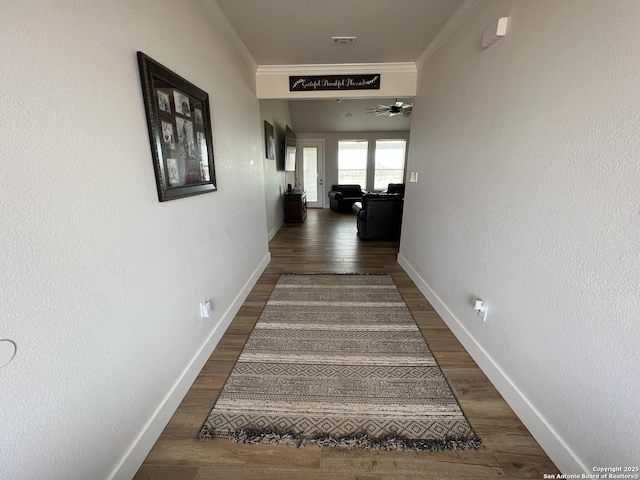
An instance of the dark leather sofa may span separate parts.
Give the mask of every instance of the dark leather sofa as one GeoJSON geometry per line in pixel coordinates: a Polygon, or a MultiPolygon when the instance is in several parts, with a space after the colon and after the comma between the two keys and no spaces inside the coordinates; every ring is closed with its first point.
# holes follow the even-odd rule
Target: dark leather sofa
{"type": "Polygon", "coordinates": [[[332,185],[332,188],[328,195],[330,199],[330,209],[342,213],[348,213],[352,211],[352,207],[355,202],[362,201],[363,196],[366,192],[361,189],[360,185],[342,184],[344,185],[332,185]]]}
{"type": "Polygon", "coordinates": [[[401,194],[365,194],[361,202],[356,202],[352,208],[353,212],[357,214],[357,226],[358,236],[363,240],[377,240],[398,241],[400,236],[403,207],[403,199],[401,194]]]}

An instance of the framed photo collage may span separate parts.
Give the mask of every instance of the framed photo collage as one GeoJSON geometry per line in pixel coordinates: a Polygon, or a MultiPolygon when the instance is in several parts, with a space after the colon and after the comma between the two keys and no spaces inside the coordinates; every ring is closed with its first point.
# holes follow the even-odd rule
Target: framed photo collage
{"type": "Polygon", "coordinates": [[[217,190],[215,176],[208,94],[193,85],[140,52],[138,57],[152,152],[160,202],[217,190]]]}

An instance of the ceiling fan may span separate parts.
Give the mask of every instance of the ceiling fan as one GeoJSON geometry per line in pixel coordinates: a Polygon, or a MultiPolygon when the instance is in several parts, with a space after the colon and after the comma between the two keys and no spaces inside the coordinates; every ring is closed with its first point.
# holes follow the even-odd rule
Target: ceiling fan
{"type": "Polygon", "coordinates": [[[398,115],[402,115],[406,117],[410,115],[412,112],[413,103],[406,104],[396,99],[395,103],[391,105],[379,105],[375,108],[368,108],[366,113],[372,113],[378,116],[388,116],[390,117],[398,115]]]}

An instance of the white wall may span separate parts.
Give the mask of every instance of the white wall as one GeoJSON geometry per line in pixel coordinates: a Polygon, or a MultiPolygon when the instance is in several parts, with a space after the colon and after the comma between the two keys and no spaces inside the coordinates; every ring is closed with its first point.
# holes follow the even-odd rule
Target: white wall
{"type": "Polygon", "coordinates": [[[34,0],[4,1],[0,21],[1,88],[0,93],[0,130],[2,134],[0,173],[1,266],[0,338],[14,339],[19,349],[14,361],[0,370],[0,477],[7,479],[99,479],[109,477],[125,458],[125,465],[114,475],[129,478],[177,404],[268,259],[259,106],[254,93],[254,74],[238,55],[198,0],[139,0],[135,1],[59,0],[51,9],[34,0]],[[162,203],[157,196],[135,51],[140,50],[210,93],[218,192],[162,203]],[[205,297],[213,300],[213,318],[200,320],[198,306],[205,297]]]}
{"type": "Polygon", "coordinates": [[[288,102],[279,100],[261,100],[260,105],[260,112],[262,127],[262,139],[264,143],[264,121],[269,122],[274,128],[276,144],[276,159],[272,160],[266,159],[266,151],[264,155],[264,182],[268,238],[272,239],[284,222],[284,194],[287,183],[293,183],[293,173],[285,172],[283,153],[281,149],[284,139],[286,126],[292,126],[292,122],[288,102]]]}
{"type": "Polygon", "coordinates": [[[636,466],[640,455],[638,444],[640,381],[640,258],[637,251],[640,244],[640,116],[640,55],[640,2],[629,0],[610,2],[595,0],[497,0],[482,2],[421,70],[412,119],[409,171],[419,171],[419,183],[407,185],[400,260],[493,381],[499,387],[560,468],[567,473],[591,472],[593,466],[636,466]],[[508,35],[486,51],[480,47],[483,31],[501,16],[509,16],[508,35]],[[484,325],[471,309],[476,296],[489,303],[488,320],[484,325]]]}
{"type": "Polygon", "coordinates": [[[325,177],[324,181],[325,191],[323,196],[324,206],[328,207],[329,203],[328,193],[333,184],[338,184],[338,141],[343,140],[368,140],[368,183],[372,191],[373,187],[374,176],[373,171],[375,164],[375,143],[377,139],[407,139],[407,156],[409,148],[409,132],[354,132],[350,133],[346,132],[333,133],[298,133],[297,140],[308,139],[325,139],[325,177]]]}

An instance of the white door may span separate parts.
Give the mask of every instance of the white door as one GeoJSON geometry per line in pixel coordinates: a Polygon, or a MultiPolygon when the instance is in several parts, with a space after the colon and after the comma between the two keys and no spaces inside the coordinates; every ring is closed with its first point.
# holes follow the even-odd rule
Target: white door
{"type": "Polygon", "coordinates": [[[303,187],[307,194],[307,208],[323,208],[324,200],[324,187],[323,183],[324,175],[324,140],[298,140],[298,148],[301,153],[303,180],[303,187]]]}

